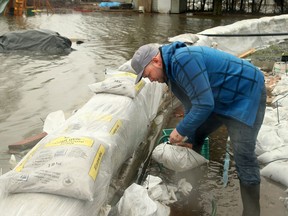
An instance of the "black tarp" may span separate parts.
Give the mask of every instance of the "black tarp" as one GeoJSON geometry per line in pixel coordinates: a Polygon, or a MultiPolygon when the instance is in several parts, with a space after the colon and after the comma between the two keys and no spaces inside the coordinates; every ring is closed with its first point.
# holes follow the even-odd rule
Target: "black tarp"
{"type": "Polygon", "coordinates": [[[7,52],[17,50],[29,51],[33,51],[50,54],[68,54],[72,51],[71,44],[72,46],[71,40],[67,38],[62,36],[58,33],[53,31],[47,30],[26,30],[22,31],[18,31],[6,33],[0,36],[0,52],[7,52]]]}

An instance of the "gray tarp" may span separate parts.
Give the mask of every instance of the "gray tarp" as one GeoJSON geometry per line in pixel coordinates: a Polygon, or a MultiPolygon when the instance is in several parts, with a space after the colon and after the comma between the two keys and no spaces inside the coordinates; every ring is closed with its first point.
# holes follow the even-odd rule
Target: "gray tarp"
{"type": "Polygon", "coordinates": [[[72,43],[68,38],[59,35],[59,33],[48,30],[27,30],[23,31],[18,31],[6,33],[0,36],[0,53],[10,51],[16,50],[31,51],[42,52],[50,54],[68,54],[72,51],[71,47],[72,43]]]}

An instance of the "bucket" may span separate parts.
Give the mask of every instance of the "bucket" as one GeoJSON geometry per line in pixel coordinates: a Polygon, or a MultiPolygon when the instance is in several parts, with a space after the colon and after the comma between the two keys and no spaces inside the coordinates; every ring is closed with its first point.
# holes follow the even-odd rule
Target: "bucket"
{"type": "Polygon", "coordinates": [[[163,135],[170,135],[171,133],[174,129],[173,128],[171,129],[163,129],[162,131],[163,135]]]}
{"type": "MultiPolygon", "coordinates": [[[[209,139],[210,138],[206,137],[200,153],[200,154],[208,160],[209,160],[210,156],[209,139]]],[[[163,129],[162,131],[162,135],[159,140],[158,143],[158,144],[160,143],[167,142],[169,139],[169,137],[171,133],[174,129],[175,128],[172,128],[168,129],[163,129]]]]}
{"type": "Polygon", "coordinates": [[[163,129],[162,131],[162,135],[159,139],[157,144],[163,143],[169,141],[169,137],[171,133],[173,130],[174,129],[163,129]]]}
{"type": "Polygon", "coordinates": [[[281,61],[284,62],[288,62],[288,55],[282,55],[281,57],[281,61]]]}

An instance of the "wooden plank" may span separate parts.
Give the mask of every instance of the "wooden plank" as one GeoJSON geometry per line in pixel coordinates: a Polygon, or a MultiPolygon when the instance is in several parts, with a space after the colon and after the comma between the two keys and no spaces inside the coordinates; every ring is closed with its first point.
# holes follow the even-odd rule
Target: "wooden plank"
{"type": "Polygon", "coordinates": [[[27,149],[31,148],[36,145],[39,141],[47,135],[46,131],[41,133],[34,136],[29,137],[25,139],[12,144],[8,145],[9,151],[9,153],[15,153],[20,152],[27,149]]]}
{"type": "Polygon", "coordinates": [[[253,53],[256,51],[255,48],[252,48],[247,51],[239,55],[238,57],[243,58],[244,58],[253,53]]]}

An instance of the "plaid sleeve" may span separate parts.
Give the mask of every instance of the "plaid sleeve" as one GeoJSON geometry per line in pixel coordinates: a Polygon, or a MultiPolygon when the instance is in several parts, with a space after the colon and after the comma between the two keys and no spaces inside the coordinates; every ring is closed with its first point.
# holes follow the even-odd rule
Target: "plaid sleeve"
{"type": "Polygon", "coordinates": [[[177,82],[182,90],[189,98],[191,102],[192,106],[183,119],[177,126],[177,130],[181,135],[186,136],[193,136],[195,131],[209,116],[213,110],[214,106],[214,100],[212,91],[210,85],[207,70],[203,58],[201,54],[196,52],[190,53],[190,49],[184,49],[186,50],[174,55],[173,62],[173,74],[177,82]]]}

